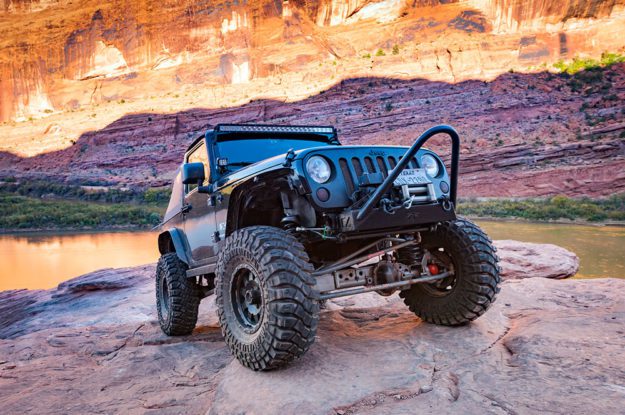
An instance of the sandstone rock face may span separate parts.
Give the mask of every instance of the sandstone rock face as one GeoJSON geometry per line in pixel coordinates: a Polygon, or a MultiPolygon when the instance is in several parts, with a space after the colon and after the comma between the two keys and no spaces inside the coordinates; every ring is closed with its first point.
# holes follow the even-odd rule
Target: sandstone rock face
{"type": "MultiPolygon", "coordinates": [[[[191,336],[166,338],[160,331],[154,311],[153,265],[121,270],[104,270],[73,279],[50,291],[7,291],[0,294],[0,403],[5,413],[165,413],[216,414],[249,413],[408,414],[435,411],[443,413],[527,413],[556,411],[574,414],[591,413],[618,413],[621,409],[624,361],[617,358],[625,345],[623,332],[625,280],[612,279],[558,281],[541,278],[506,281],[493,308],[477,321],[465,327],[449,328],[424,324],[412,315],[395,296],[374,302],[367,295],[335,300],[322,312],[317,341],[308,354],[284,370],[265,373],[249,372],[232,359],[221,337],[211,298],[202,302],[199,325],[191,336]]],[[[503,256],[508,248],[502,245],[498,253],[503,256]]]]}
{"type": "Polygon", "coordinates": [[[595,18],[601,16],[609,15],[615,7],[623,6],[623,1],[605,1],[595,0],[589,1],[563,0],[552,1],[536,0],[470,0],[470,3],[481,10],[493,20],[494,30],[499,33],[506,33],[524,31],[536,31],[545,30],[556,33],[571,25],[579,24],[579,19],[595,18]]]}
{"type": "MultiPolygon", "coordinates": [[[[294,73],[324,80],[319,64],[330,59],[350,64],[335,77],[343,80],[366,72],[378,76],[405,76],[458,81],[472,77],[489,78],[516,66],[526,67],[572,57],[580,53],[596,55],[606,50],[617,50],[625,46],[621,30],[625,20],[624,0],[542,1],[496,0],[474,0],[467,2],[432,0],[348,0],[280,1],[258,0],[241,4],[219,0],[170,3],[118,0],[103,4],[86,0],[70,1],[33,1],[5,0],[1,9],[3,37],[0,58],[0,121],[45,117],[53,111],[66,110],[70,101],[77,100],[83,107],[119,99],[144,99],[157,92],[161,94],[177,91],[183,86],[190,88],[212,88],[221,84],[246,82],[269,72],[294,73]],[[255,68],[237,69],[250,74],[223,78],[219,72],[221,58],[228,54],[255,56],[255,68]],[[373,65],[362,55],[375,53],[380,48],[390,51],[396,44],[405,59],[373,65]],[[111,79],[105,84],[108,93],[94,102],[90,93],[104,79],[111,79]]],[[[231,105],[226,97],[218,105],[231,105]]],[[[143,108],[151,108],[150,102],[144,102],[143,108]]]]}

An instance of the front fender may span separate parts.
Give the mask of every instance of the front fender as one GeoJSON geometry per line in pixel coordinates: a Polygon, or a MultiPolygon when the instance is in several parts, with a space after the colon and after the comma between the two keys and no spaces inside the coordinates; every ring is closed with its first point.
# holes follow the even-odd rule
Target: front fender
{"type": "MultiPolygon", "coordinates": [[[[226,224],[226,236],[230,235],[234,231],[241,228],[240,220],[243,207],[242,208],[242,201],[256,191],[260,191],[267,192],[268,184],[274,186],[278,183],[285,189],[292,189],[302,194],[305,192],[302,184],[298,177],[295,168],[281,166],[278,168],[264,171],[258,174],[246,178],[221,189],[224,194],[228,196],[227,203],[226,224]]],[[[280,223],[264,223],[256,222],[254,225],[280,226],[280,223]]],[[[278,190],[276,197],[279,201],[280,195],[278,190]]],[[[278,208],[282,209],[283,205],[279,204],[278,208]]]]}
{"type": "Polygon", "coordinates": [[[159,234],[158,241],[158,246],[160,254],[162,255],[166,253],[175,252],[180,260],[186,264],[190,265],[186,238],[182,230],[175,228],[171,228],[159,234]]]}

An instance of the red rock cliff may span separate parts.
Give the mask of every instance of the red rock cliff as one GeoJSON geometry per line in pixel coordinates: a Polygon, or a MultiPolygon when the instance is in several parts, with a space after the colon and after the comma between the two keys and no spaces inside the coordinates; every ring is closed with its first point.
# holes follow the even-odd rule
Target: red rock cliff
{"type": "Polygon", "coordinates": [[[222,84],[244,83],[277,74],[292,73],[307,74],[312,80],[324,77],[318,71],[319,62],[333,58],[350,65],[336,77],[345,78],[362,74],[459,80],[471,77],[488,77],[506,71],[511,67],[537,65],[582,53],[595,54],[625,46],[625,39],[617,33],[624,23],[623,0],[530,1],[510,0],[475,0],[457,3],[433,0],[381,0],[248,1],[238,4],[222,1],[137,1],[117,0],[105,3],[89,0],[66,1],[4,0],[0,12],[2,36],[0,58],[0,121],[45,116],[55,111],[71,110],[108,100],[145,98],[147,87],[153,93],[179,90],[184,85],[211,87],[222,84]],[[380,48],[388,53],[395,44],[402,50],[400,62],[392,61],[372,66],[361,56],[372,55],[380,48]],[[105,90],[93,94],[102,79],[107,79],[105,90]]]}

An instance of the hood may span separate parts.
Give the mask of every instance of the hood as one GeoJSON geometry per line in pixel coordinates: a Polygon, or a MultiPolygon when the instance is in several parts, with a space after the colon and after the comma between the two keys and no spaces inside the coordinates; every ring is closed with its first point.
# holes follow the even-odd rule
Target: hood
{"type": "MultiPolygon", "coordinates": [[[[217,187],[233,184],[248,177],[257,175],[264,172],[286,167],[284,165],[287,153],[284,153],[273,157],[259,161],[255,163],[241,168],[227,175],[221,177],[217,182],[217,187]]],[[[295,156],[294,161],[302,159],[308,151],[328,149],[328,146],[320,146],[311,148],[298,150],[294,151],[295,156]]]]}

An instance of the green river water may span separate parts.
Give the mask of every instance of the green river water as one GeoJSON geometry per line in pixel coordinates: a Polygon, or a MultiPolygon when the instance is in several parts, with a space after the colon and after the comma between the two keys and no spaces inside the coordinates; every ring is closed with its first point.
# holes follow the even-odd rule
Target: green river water
{"type": "MultiPolygon", "coordinates": [[[[0,290],[25,288],[32,289],[46,289],[54,287],[63,281],[79,275],[103,268],[127,267],[144,264],[156,261],[158,257],[155,234],[150,232],[103,232],[99,233],[11,235],[0,235],[0,290]]],[[[574,252],[580,257],[581,266],[578,278],[614,277],[625,278],[625,227],[602,227],[570,225],[479,221],[479,223],[493,239],[513,239],[522,241],[557,244],[574,252]]]]}

